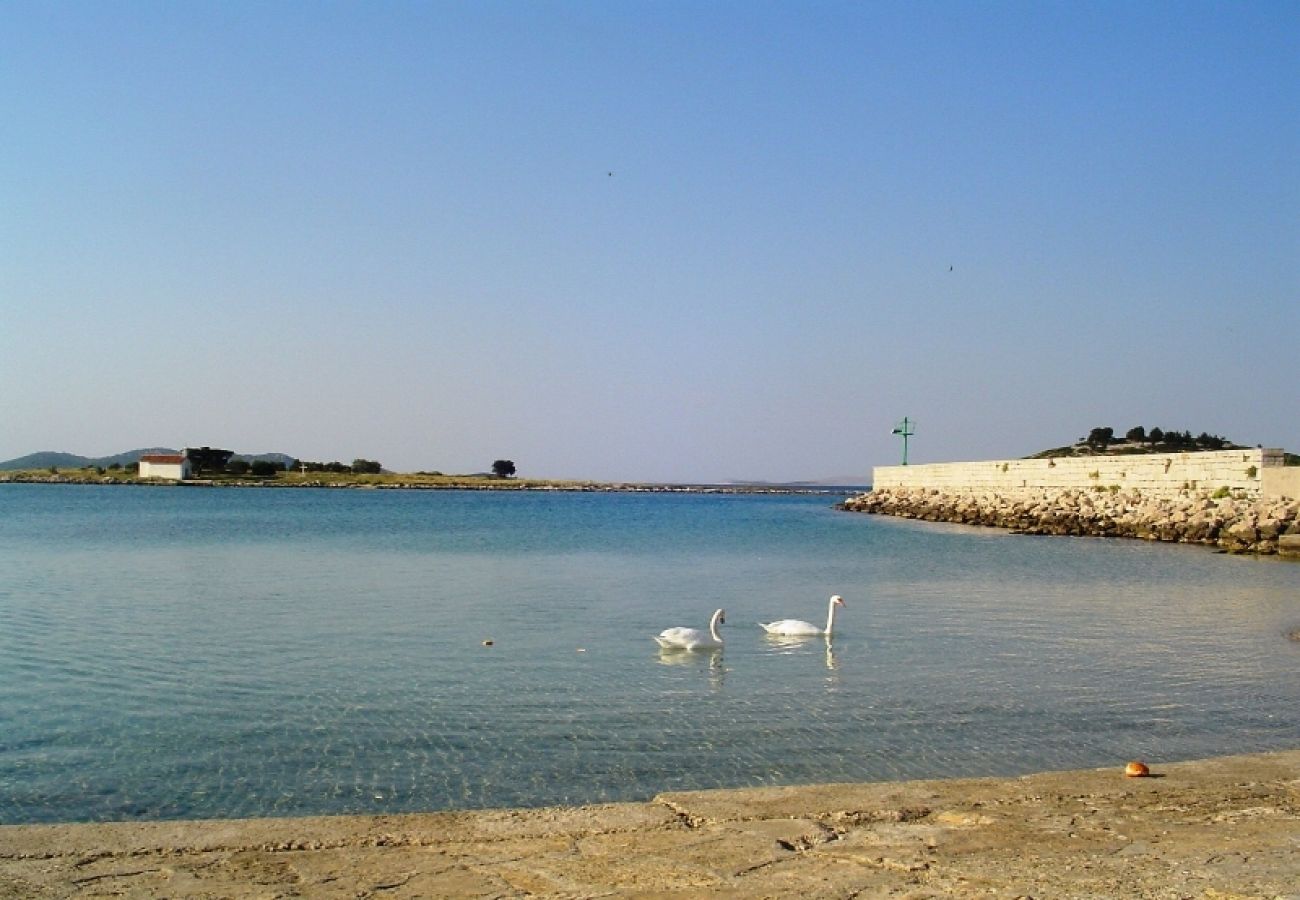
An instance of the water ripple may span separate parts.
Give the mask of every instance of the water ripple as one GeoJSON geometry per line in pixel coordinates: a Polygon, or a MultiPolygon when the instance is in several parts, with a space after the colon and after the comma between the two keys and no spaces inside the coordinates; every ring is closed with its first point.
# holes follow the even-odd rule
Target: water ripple
{"type": "Polygon", "coordinates": [[[1026,541],[1003,534],[839,515],[818,498],[581,495],[566,497],[327,492],[152,491],[0,486],[0,822],[388,812],[634,799],[673,789],[1021,772],[1295,746],[1300,742],[1300,648],[1280,636],[1300,618],[1300,567],[1260,565],[1183,548],[1084,540],[1026,541]],[[814,608],[835,592],[851,602],[832,640],[771,638],[751,623],[769,609],[814,608]],[[650,638],[669,623],[703,621],[716,605],[728,608],[725,649],[716,652],[662,653],[650,638]]]}

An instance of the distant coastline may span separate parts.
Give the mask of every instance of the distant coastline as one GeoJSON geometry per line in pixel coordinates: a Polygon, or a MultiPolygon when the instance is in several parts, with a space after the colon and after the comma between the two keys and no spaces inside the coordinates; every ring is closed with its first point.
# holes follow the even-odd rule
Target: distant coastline
{"type": "Polygon", "coordinates": [[[823,485],[808,483],[655,483],[582,481],[409,474],[352,475],[331,473],[283,474],[271,479],[225,477],[192,479],[181,481],[142,479],[130,473],[80,470],[74,472],[0,471],[0,484],[101,485],[161,488],[250,488],[254,489],[309,488],[383,490],[426,490],[528,491],[737,494],[785,494],[847,496],[860,493],[865,485],[823,485]]]}

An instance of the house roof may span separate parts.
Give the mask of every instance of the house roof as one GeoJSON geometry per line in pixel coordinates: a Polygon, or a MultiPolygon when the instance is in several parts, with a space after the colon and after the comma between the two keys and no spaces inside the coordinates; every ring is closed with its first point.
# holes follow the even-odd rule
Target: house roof
{"type": "Polygon", "coordinates": [[[156,454],[142,454],[139,459],[140,462],[146,462],[154,464],[181,464],[184,460],[184,456],[180,455],[156,454]]]}

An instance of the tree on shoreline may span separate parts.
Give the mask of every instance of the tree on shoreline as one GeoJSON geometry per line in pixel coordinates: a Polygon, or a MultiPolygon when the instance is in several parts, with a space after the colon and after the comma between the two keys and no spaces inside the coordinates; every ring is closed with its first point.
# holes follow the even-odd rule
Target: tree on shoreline
{"type": "Polygon", "coordinates": [[[492,471],[494,476],[500,478],[508,478],[514,475],[516,471],[515,465],[512,460],[502,459],[498,459],[492,463],[492,471]]]}

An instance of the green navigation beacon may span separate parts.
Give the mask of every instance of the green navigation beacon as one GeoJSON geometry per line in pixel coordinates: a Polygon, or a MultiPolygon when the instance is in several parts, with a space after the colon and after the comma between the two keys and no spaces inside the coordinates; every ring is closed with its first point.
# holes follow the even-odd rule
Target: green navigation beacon
{"type": "Polygon", "coordinates": [[[906,416],[905,418],[894,427],[892,433],[901,436],[903,441],[903,450],[902,465],[906,466],[908,463],[907,459],[908,453],[908,438],[914,434],[915,422],[906,416]]]}

